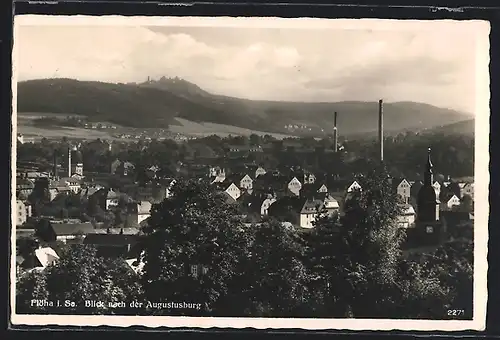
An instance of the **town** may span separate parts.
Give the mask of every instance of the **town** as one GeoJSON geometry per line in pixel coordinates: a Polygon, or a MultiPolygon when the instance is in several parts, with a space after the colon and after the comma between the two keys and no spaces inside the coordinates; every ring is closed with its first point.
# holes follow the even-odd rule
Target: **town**
{"type": "MultiPolygon", "coordinates": [[[[372,162],[383,164],[398,143],[407,148],[410,143],[404,138],[422,140],[409,151],[416,153],[414,168],[402,164],[388,179],[391,191],[396,195],[398,208],[397,228],[405,231],[406,238],[402,246],[405,256],[432,251],[464,235],[472,242],[474,214],[474,183],[470,174],[460,173],[459,165],[451,163],[446,170],[434,165],[437,152],[425,143],[434,143],[431,136],[419,135],[397,138],[385,138],[383,130],[383,101],[379,102],[379,136],[377,141],[351,141],[342,137],[337,125],[337,113],[334,114],[332,135],[322,140],[292,138],[278,141],[270,136],[231,137],[223,138],[213,136],[186,141],[156,140],[117,143],[99,140],[85,142],[68,140],[43,140],[37,143],[23,143],[22,136],[18,136],[18,156],[16,182],[15,232],[17,241],[17,271],[19,279],[34,272],[42,272],[58,263],[60,247],[77,244],[95,247],[98,257],[122,261],[133,275],[141,275],[143,269],[141,240],[152,218],[154,207],[171,198],[177,184],[192,181],[203,184],[222,197],[226,205],[232,207],[245,226],[250,227],[271,221],[275,221],[302,234],[310,233],[323,218],[346,215],[345,208],[356,194],[367,190],[364,169],[372,162]],[[365,163],[356,160],[348,162],[353,153],[364,153],[373,151],[374,159],[361,155],[365,163]]],[[[186,275],[198,278],[215,269],[193,264],[186,275]]],[[[442,145],[447,137],[436,136],[442,145]]],[[[448,161],[440,159],[443,168],[448,161]]]]}

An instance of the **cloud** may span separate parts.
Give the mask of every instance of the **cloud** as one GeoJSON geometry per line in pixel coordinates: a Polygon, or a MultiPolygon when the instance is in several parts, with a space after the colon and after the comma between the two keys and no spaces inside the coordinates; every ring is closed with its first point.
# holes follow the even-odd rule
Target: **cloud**
{"type": "Polygon", "coordinates": [[[379,97],[388,99],[421,101],[437,105],[471,110],[473,104],[475,56],[474,34],[435,31],[400,31],[396,29],[387,31],[335,30],[222,28],[206,27],[196,29],[187,27],[153,29],[137,26],[21,26],[16,41],[18,48],[17,68],[20,80],[39,78],[62,77],[117,82],[143,81],[148,77],[179,76],[195,83],[205,89],[216,93],[253,99],[317,101],[360,100],[373,100],[379,97]]]}

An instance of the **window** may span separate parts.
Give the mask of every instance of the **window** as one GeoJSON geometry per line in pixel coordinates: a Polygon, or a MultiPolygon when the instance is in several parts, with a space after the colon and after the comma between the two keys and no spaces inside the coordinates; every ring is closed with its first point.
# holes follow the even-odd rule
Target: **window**
{"type": "Polygon", "coordinates": [[[204,266],[203,267],[202,273],[205,274],[207,274],[208,270],[208,268],[204,266]]]}
{"type": "Polygon", "coordinates": [[[426,232],[429,234],[434,232],[434,228],[431,226],[427,226],[426,228],[426,232]]]}

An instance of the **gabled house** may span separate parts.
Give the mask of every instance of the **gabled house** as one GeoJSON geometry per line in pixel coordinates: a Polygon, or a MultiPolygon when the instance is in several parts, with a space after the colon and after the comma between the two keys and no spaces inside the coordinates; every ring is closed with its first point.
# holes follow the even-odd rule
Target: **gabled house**
{"type": "Polygon", "coordinates": [[[245,174],[232,174],[228,176],[227,175],[224,182],[229,183],[234,183],[242,190],[249,191],[247,190],[252,190],[253,186],[253,181],[252,179],[249,175],[245,174]]]}
{"type": "Polygon", "coordinates": [[[405,204],[409,204],[411,195],[411,184],[406,179],[402,178],[403,179],[393,179],[392,183],[396,192],[401,199],[405,204]]]}
{"type": "Polygon", "coordinates": [[[306,184],[314,184],[316,181],[316,177],[313,173],[305,172],[303,176],[303,183],[306,184]]]}
{"type": "Polygon", "coordinates": [[[300,212],[300,227],[309,229],[314,227],[314,223],[318,217],[322,212],[324,205],[324,201],[317,199],[315,200],[307,200],[304,204],[300,212]]]}
{"type": "Polygon", "coordinates": [[[300,192],[302,187],[302,183],[295,177],[293,177],[287,184],[287,188],[289,192],[293,194],[293,195],[300,196],[300,192]]]}
{"type": "Polygon", "coordinates": [[[338,200],[331,195],[326,193],[323,199],[323,206],[326,211],[327,215],[333,215],[340,212],[340,206],[338,200]]]}
{"type": "Polygon", "coordinates": [[[401,206],[402,210],[401,213],[397,218],[398,227],[401,228],[410,228],[415,227],[416,212],[411,204],[404,204],[401,206]]]}
{"type": "Polygon", "coordinates": [[[362,190],[361,186],[355,179],[354,181],[350,183],[346,190],[347,193],[351,193],[355,191],[362,190]]]}
{"type": "Polygon", "coordinates": [[[474,183],[468,182],[461,182],[463,183],[459,183],[460,191],[460,198],[464,197],[466,195],[470,196],[474,201],[474,183]]]}
{"type": "Polygon", "coordinates": [[[265,175],[266,174],[266,170],[261,166],[257,167],[257,168],[254,173],[254,178],[256,178],[262,175],[265,175]]]}
{"type": "Polygon", "coordinates": [[[26,255],[26,259],[22,256],[18,256],[16,259],[16,263],[18,266],[18,272],[35,270],[42,271],[49,266],[59,260],[59,256],[53,248],[49,247],[40,247],[37,249],[35,249],[33,253],[26,255]]]}
{"type": "Polygon", "coordinates": [[[127,226],[136,226],[145,220],[150,217],[150,212],[153,205],[148,201],[140,201],[137,203],[130,205],[130,210],[128,211],[127,222],[127,226]]]}
{"type": "Polygon", "coordinates": [[[119,194],[113,190],[111,189],[109,189],[106,194],[105,203],[105,209],[106,211],[113,207],[117,207],[119,203],[119,194]]]}
{"type": "Polygon", "coordinates": [[[242,193],[240,189],[235,183],[231,182],[230,183],[225,181],[226,182],[220,183],[214,183],[213,185],[217,191],[222,192],[226,194],[235,201],[240,197],[242,193]]]}
{"type": "Polygon", "coordinates": [[[461,203],[460,199],[457,195],[450,191],[442,191],[440,197],[440,201],[442,206],[441,209],[443,210],[452,209],[456,207],[460,206],[461,203]]]}
{"type": "Polygon", "coordinates": [[[319,182],[314,182],[316,183],[306,183],[301,187],[300,194],[303,197],[308,198],[323,197],[321,196],[329,192],[328,191],[327,185],[319,182]]]}

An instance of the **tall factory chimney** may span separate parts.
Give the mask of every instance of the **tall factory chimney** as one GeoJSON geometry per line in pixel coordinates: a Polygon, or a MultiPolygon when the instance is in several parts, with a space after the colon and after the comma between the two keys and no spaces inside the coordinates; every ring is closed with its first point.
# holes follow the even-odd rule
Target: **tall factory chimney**
{"type": "Polygon", "coordinates": [[[68,177],[71,177],[72,173],[71,168],[72,167],[71,160],[71,156],[72,150],[71,146],[68,146],[68,177]]]}
{"type": "Polygon", "coordinates": [[[54,150],[53,161],[53,175],[56,180],[58,176],[58,174],[57,153],[54,150]]]}
{"type": "Polygon", "coordinates": [[[378,129],[379,137],[378,135],[379,140],[380,154],[380,161],[383,162],[384,153],[383,155],[384,148],[383,143],[384,143],[383,124],[383,101],[381,98],[379,101],[379,122],[378,129]]]}
{"type": "Polygon", "coordinates": [[[334,152],[337,152],[338,150],[338,139],[337,122],[337,112],[334,112],[334,126],[333,130],[334,146],[334,152]]]}

